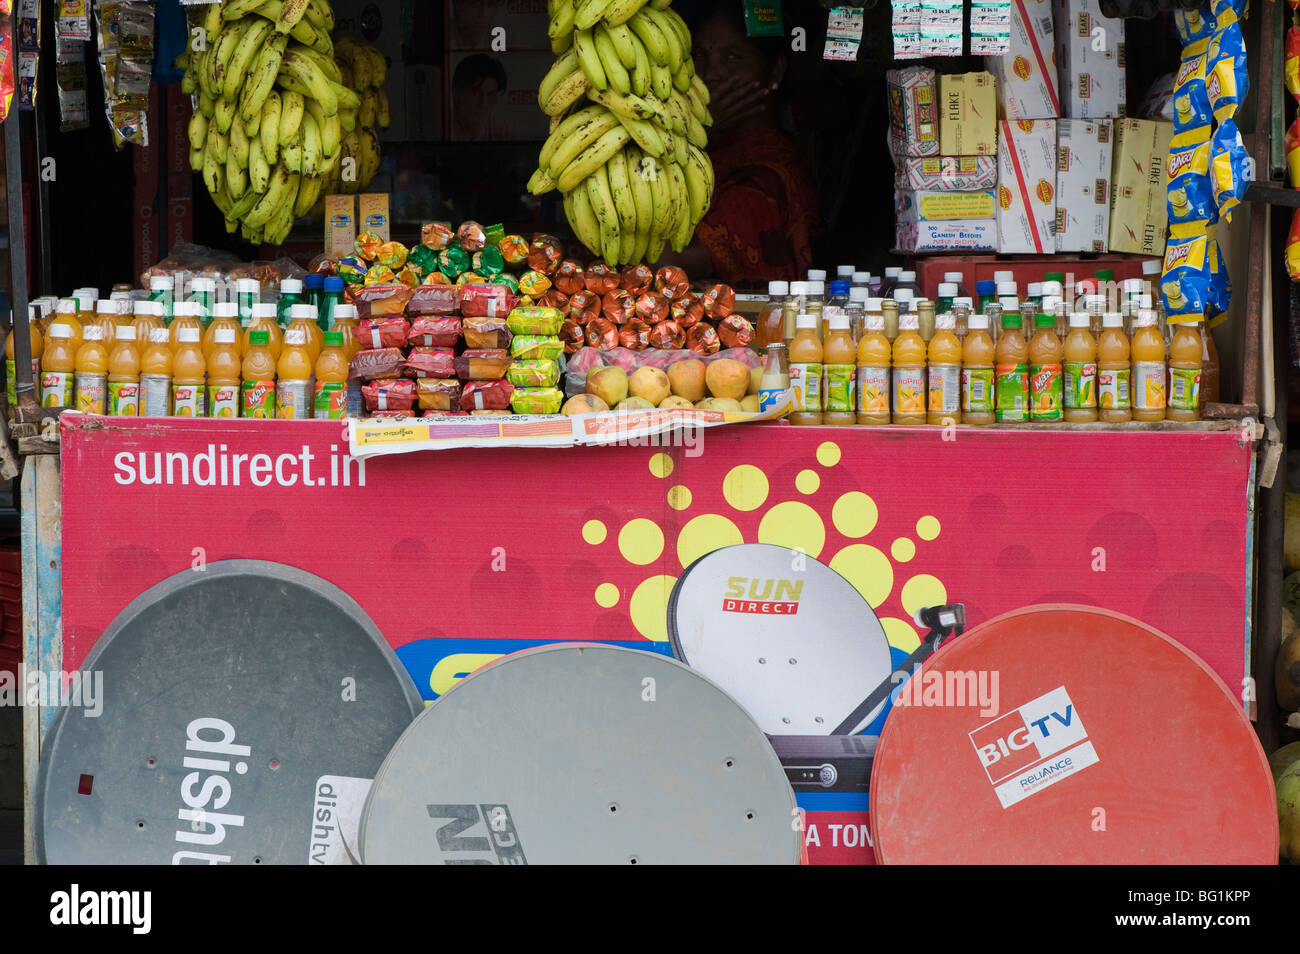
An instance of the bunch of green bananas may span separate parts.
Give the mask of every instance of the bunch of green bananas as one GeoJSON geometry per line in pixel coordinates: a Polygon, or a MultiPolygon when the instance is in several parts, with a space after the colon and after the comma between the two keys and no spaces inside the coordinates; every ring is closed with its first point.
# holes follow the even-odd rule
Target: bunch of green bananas
{"type": "Polygon", "coordinates": [[[557,187],[564,196],[565,215],[579,240],[611,266],[657,261],[667,243],[680,252],[689,242],[713,195],[714,179],[705,129],[712,124],[707,87],[694,70],[689,29],[667,0],[549,0],[551,48],[559,57],[539,86],[539,105],[551,119],[551,132],[539,155],[539,167],[528,182],[529,191],[539,195],[557,187]]]}
{"type": "MultiPolygon", "coordinates": [[[[334,57],[343,85],[354,92],[360,101],[355,126],[343,137],[342,152],[344,160],[353,160],[350,167],[355,169],[355,175],[344,175],[347,163],[339,163],[326,176],[324,194],[340,193],[353,194],[363,191],[377,173],[381,157],[378,130],[388,128],[391,122],[388,96],[385,87],[388,69],[387,59],[373,46],[358,43],[348,37],[338,37],[335,44],[334,57]]],[[[317,211],[324,206],[322,198],[317,211]]]]}
{"type": "Polygon", "coordinates": [[[327,0],[225,0],[201,8],[203,43],[193,44],[186,61],[182,89],[197,96],[197,106],[189,124],[190,162],[225,218],[227,229],[253,243],[282,244],[296,219],[313,208],[329,176],[342,164],[344,136],[356,130],[362,105],[360,97],[342,82],[342,72],[334,60],[333,13],[327,0]]]}

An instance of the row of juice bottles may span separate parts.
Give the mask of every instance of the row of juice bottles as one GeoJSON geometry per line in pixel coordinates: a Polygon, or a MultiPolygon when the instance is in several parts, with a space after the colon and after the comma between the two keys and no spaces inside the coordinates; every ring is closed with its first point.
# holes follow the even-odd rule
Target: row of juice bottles
{"type": "Polygon", "coordinates": [[[792,341],[769,343],[764,378],[780,376],[786,363],[796,405],[789,419],[795,425],[1001,423],[1033,421],[1104,422],[1199,420],[1206,338],[1201,322],[1175,325],[1167,346],[1150,295],[1136,295],[1123,311],[1104,311],[1104,305],[1092,300],[1088,311],[1075,311],[1058,296],[1046,296],[1039,305],[1006,298],[980,312],[971,311],[969,299],[957,296],[951,309],[933,316],[933,330],[927,339],[921,332],[921,310],[900,309],[896,335],[887,334],[885,312],[892,302],[868,299],[861,334],[854,336],[849,315],[836,314],[827,321],[824,338],[816,315],[800,313],[792,341]],[[1126,316],[1131,317],[1132,335],[1125,328],[1126,316]]]}
{"type": "MultiPolygon", "coordinates": [[[[58,300],[50,314],[33,305],[30,317],[33,370],[42,406],[121,416],[235,417],[296,419],[317,418],[339,419],[360,414],[360,391],[347,377],[351,359],[360,348],[355,335],[358,324],[355,306],[329,301],[330,331],[321,329],[321,308],[282,295],[280,305],[250,302],[243,321],[244,302],[210,303],[195,301],[117,298],[97,302],[85,296],[58,300]]],[[[12,331],[6,343],[10,406],[14,403],[14,352],[12,331]]]]}

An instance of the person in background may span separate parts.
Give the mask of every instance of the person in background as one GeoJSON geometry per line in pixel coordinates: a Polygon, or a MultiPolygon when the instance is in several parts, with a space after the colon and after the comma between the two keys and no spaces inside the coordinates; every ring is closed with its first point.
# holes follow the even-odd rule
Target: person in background
{"type": "Polygon", "coordinates": [[[811,175],[795,145],[777,128],[772,97],[786,75],[785,37],[751,39],[746,35],[741,3],[727,3],[705,13],[692,30],[695,68],[710,90],[714,126],[708,129],[708,152],[714,168],[716,185],[709,212],[702,219],[689,246],[681,254],[666,252],[659,264],[679,264],[693,278],[712,275],[733,286],[758,286],[770,280],[801,279],[812,264],[811,237],[818,213],[811,175]]]}
{"type": "Polygon", "coordinates": [[[495,115],[498,101],[507,88],[507,78],[504,68],[498,60],[485,54],[477,53],[467,57],[458,64],[452,77],[452,125],[450,139],[457,141],[490,141],[508,138],[495,115]]]}

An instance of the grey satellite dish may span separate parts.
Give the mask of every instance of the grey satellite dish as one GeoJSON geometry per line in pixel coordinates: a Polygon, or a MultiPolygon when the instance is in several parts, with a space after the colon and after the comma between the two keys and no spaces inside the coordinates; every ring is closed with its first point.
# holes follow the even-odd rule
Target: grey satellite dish
{"type": "Polygon", "coordinates": [[[262,561],[235,560],[177,574],[142,593],[117,616],[83,664],[82,678],[102,674],[103,710],[93,718],[86,709],[63,708],[52,725],[41,767],[38,798],[37,857],[52,864],[297,863],[346,860],[356,854],[355,823],[367,786],[387,752],[423,706],[411,680],[381,634],[357,604],[337,587],[301,570],[262,561]]]}
{"type": "Polygon", "coordinates": [[[706,679],[676,661],[656,654],[600,644],[557,644],[508,656],[470,675],[427,708],[402,736],[378,772],[363,812],[360,841],[365,864],[566,864],[798,863],[801,853],[794,795],[769,741],[738,704],[706,679]]]}

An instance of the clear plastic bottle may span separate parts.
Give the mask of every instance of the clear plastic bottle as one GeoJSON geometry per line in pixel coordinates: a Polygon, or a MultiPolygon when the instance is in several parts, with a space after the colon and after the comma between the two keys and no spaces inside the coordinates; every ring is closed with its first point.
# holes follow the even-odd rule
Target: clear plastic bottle
{"type": "MultiPolygon", "coordinates": [[[[334,317],[334,330],[342,334],[344,339],[344,348],[349,360],[361,349],[357,339],[357,331],[359,323],[355,306],[350,304],[342,304],[336,309],[334,317]]],[[[359,416],[359,409],[355,415],[349,410],[349,416],[359,416]]]]}
{"type": "Polygon", "coordinates": [[[912,298],[917,299],[923,297],[923,292],[920,285],[917,281],[916,272],[911,270],[902,270],[898,276],[894,288],[894,296],[897,300],[899,290],[909,289],[912,293],[912,298]]]}
{"type": "Polygon", "coordinates": [[[856,368],[857,349],[852,340],[848,316],[837,315],[827,320],[828,333],[823,348],[824,401],[823,424],[833,426],[857,425],[856,368]]]}
{"type": "Polygon", "coordinates": [[[97,325],[90,325],[83,331],[83,342],[75,357],[75,408],[82,413],[105,414],[107,405],[107,384],[108,350],[103,341],[103,329],[97,325]]]}
{"type": "Polygon", "coordinates": [[[1096,269],[1096,284],[1095,293],[1103,297],[1105,310],[1112,310],[1118,307],[1120,296],[1120,289],[1116,282],[1113,269],[1107,268],[1096,269]]]}
{"type": "MultiPolygon", "coordinates": [[[[201,346],[201,333],[193,328],[181,330],[173,352],[171,410],[173,416],[191,418],[205,418],[207,409],[206,374],[207,366],[201,346]]],[[[235,389],[237,393],[238,360],[236,352],[235,389]]]]}
{"type": "Polygon", "coordinates": [[[338,306],[343,303],[344,282],[342,278],[335,276],[326,276],[324,280],[324,287],[321,297],[321,303],[318,310],[317,323],[322,332],[332,329],[334,316],[338,306]]]}
{"type": "Polygon", "coordinates": [[[836,270],[837,280],[847,282],[851,285],[856,266],[852,265],[839,265],[836,270]]]}
{"type": "Polygon", "coordinates": [[[1029,396],[1028,365],[1028,345],[1022,330],[1023,320],[1019,310],[1004,310],[1002,317],[1002,332],[996,344],[996,415],[998,423],[1018,423],[1028,419],[1029,396]]]}
{"type": "Polygon", "coordinates": [[[1159,331],[1157,312],[1151,306],[1151,296],[1143,296],[1134,319],[1134,333],[1130,346],[1132,368],[1133,420],[1152,422],[1164,420],[1166,416],[1166,376],[1165,345],[1159,331]]]}
{"type": "Polygon", "coordinates": [[[760,353],[765,353],[770,344],[777,342],[784,342],[783,312],[782,303],[789,293],[789,283],[784,281],[769,281],[768,286],[768,299],[757,317],[756,326],[756,346],[760,353]]]}
{"type": "Polygon", "coordinates": [[[1055,316],[1039,312],[1036,316],[1034,334],[1029,345],[1030,375],[1030,419],[1036,421],[1060,421],[1063,417],[1063,345],[1055,330],[1055,316]]]}
{"type": "Polygon", "coordinates": [[[290,310],[294,304],[305,303],[303,281],[298,279],[286,278],[280,282],[280,298],[276,306],[275,320],[281,330],[287,328],[290,318],[290,310]]]}
{"type": "Polygon", "coordinates": [[[75,363],[79,345],[74,346],[71,325],[60,318],[56,317],[46,338],[39,385],[41,407],[51,408],[74,407],[75,363]]]}
{"type": "Polygon", "coordinates": [[[109,354],[108,377],[108,392],[107,413],[114,416],[140,416],[140,354],[136,344],[134,327],[130,325],[119,325],[115,330],[115,343],[109,354]]]}
{"type": "Polygon", "coordinates": [[[309,304],[319,309],[324,290],[324,276],[316,273],[308,273],[302,281],[303,292],[300,304],[309,304]]]}
{"type": "Polygon", "coordinates": [[[202,329],[206,329],[212,318],[212,310],[216,302],[216,288],[214,278],[196,277],[191,283],[190,301],[199,304],[199,318],[202,329]]]}
{"type": "Polygon", "coordinates": [[[303,304],[293,306],[290,317],[290,328],[301,327],[306,338],[306,345],[310,359],[308,367],[313,367],[323,346],[323,333],[318,326],[318,312],[314,306],[303,304]]]}
{"type": "Polygon", "coordinates": [[[897,425],[925,424],[927,420],[926,413],[927,384],[926,379],[926,345],[918,332],[918,319],[916,314],[910,312],[899,316],[900,327],[898,336],[892,343],[891,355],[892,375],[892,422],[897,425]]]}
{"type": "Polygon", "coordinates": [[[821,383],[823,368],[823,350],[816,317],[805,313],[800,315],[797,321],[796,333],[789,350],[790,358],[790,381],[794,394],[794,409],[788,417],[792,425],[820,425],[822,421],[822,406],[821,383]]]}
{"type": "Polygon", "coordinates": [[[170,325],[173,314],[174,296],[174,278],[170,275],[155,275],[150,278],[150,293],[149,300],[158,303],[162,306],[162,316],[165,326],[170,325]]]}
{"type": "Polygon", "coordinates": [[[1197,421],[1200,417],[1200,394],[1204,343],[1200,321],[1175,325],[1169,348],[1169,373],[1167,419],[1177,421],[1197,421]]]}
{"type": "Polygon", "coordinates": [[[950,271],[944,273],[943,282],[949,284],[957,285],[957,290],[952,297],[970,297],[970,293],[964,285],[964,274],[959,271],[950,271]]]}
{"type": "Polygon", "coordinates": [[[895,285],[903,269],[897,266],[889,266],[884,269],[884,276],[879,289],[879,293],[880,297],[885,298],[891,297],[895,285]]]}
{"type": "Polygon", "coordinates": [[[820,281],[811,281],[806,284],[806,294],[805,313],[815,317],[818,324],[818,334],[824,337],[826,332],[824,316],[825,298],[825,283],[820,281]]]}
{"type": "Polygon", "coordinates": [[[1041,305],[1044,296],[1043,283],[1039,282],[1029,282],[1027,286],[1026,300],[1033,304],[1036,308],[1041,309],[1041,305]]]}
{"type": "Polygon", "coordinates": [[[823,307],[823,320],[828,326],[831,318],[847,315],[847,310],[850,300],[850,293],[851,285],[844,281],[835,281],[830,284],[830,296],[823,307]]]}
{"type": "Polygon", "coordinates": [[[864,320],[864,331],[858,343],[857,360],[858,424],[888,425],[891,421],[890,407],[891,399],[891,365],[892,351],[890,342],[884,332],[884,318],[879,305],[881,298],[870,298],[868,304],[868,310],[864,320]]]}
{"type": "Polygon", "coordinates": [[[827,271],[822,269],[808,269],[806,279],[809,284],[820,282],[824,285],[827,280],[827,271]]]}
{"type": "Polygon", "coordinates": [[[935,307],[936,315],[952,311],[953,302],[959,293],[959,287],[956,283],[948,282],[940,282],[937,287],[937,293],[935,301],[935,307]]]}
{"type": "Polygon", "coordinates": [[[936,328],[927,345],[928,375],[927,419],[930,424],[945,425],[958,422],[961,414],[961,390],[963,347],[955,332],[955,319],[951,311],[935,316],[936,328]]]}
{"type": "Polygon", "coordinates": [[[242,336],[241,355],[246,355],[251,344],[251,336],[254,331],[259,330],[266,331],[268,335],[268,345],[273,361],[277,361],[282,350],[283,342],[283,331],[277,321],[276,305],[268,303],[261,303],[254,306],[254,310],[252,322],[242,336]]]}
{"type": "Polygon", "coordinates": [[[1220,367],[1218,353],[1213,333],[1206,322],[1200,325],[1203,341],[1202,364],[1202,374],[1200,392],[1200,408],[1203,413],[1206,403],[1220,401],[1219,382],[1220,367]]]}
{"type": "Polygon", "coordinates": [[[962,420],[964,424],[979,425],[988,425],[996,422],[994,385],[995,375],[995,344],[989,332],[989,315],[973,313],[968,318],[969,330],[962,347],[962,420]]]}
{"type": "Polygon", "coordinates": [[[1098,345],[1089,328],[1089,315],[1077,312],[1069,318],[1069,331],[1063,344],[1064,368],[1064,420],[1073,423],[1093,422],[1098,420],[1098,345]]]}
{"type": "Polygon", "coordinates": [[[955,331],[959,339],[964,340],[969,330],[969,319],[973,311],[971,298],[963,296],[957,296],[953,301],[952,313],[955,321],[955,331]]]}
{"type": "Polygon", "coordinates": [[[781,303],[782,323],[782,339],[787,348],[787,355],[789,345],[795,334],[797,318],[800,311],[799,301],[795,294],[796,285],[802,284],[797,282],[789,282],[788,290],[781,303]]]}
{"type": "Polygon", "coordinates": [[[313,405],[313,414],[316,419],[344,419],[347,415],[347,385],[349,369],[349,360],[345,351],[343,337],[341,331],[327,331],[324,336],[325,345],[314,368],[315,390],[313,405]]]}
{"type": "Polygon", "coordinates": [[[787,346],[783,342],[773,341],[768,348],[760,381],[760,412],[766,412],[776,407],[781,394],[789,389],[790,385],[789,363],[787,346]]]}
{"type": "Polygon", "coordinates": [[[254,306],[260,302],[261,288],[260,283],[255,279],[239,279],[236,284],[236,296],[237,314],[241,333],[251,324],[254,306]]]}
{"type": "Polygon", "coordinates": [[[998,281],[996,285],[997,296],[1000,301],[1007,298],[1016,298],[1023,302],[1023,299],[1019,296],[1017,283],[1013,281],[998,281]]]}
{"type": "Polygon", "coordinates": [[[1130,342],[1125,330],[1122,314],[1110,311],[1103,317],[1103,331],[1098,344],[1098,384],[1099,420],[1108,423],[1120,423],[1132,420],[1132,408],[1130,342]]]}
{"type": "Polygon", "coordinates": [[[997,302],[996,283],[988,280],[976,282],[976,306],[975,310],[981,313],[986,313],[986,309],[987,305],[997,302]]]}
{"type": "Polygon", "coordinates": [[[873,275],[868,271],[854,271],[851,283],[852,287],[858,287],[867,289],[869,298],[873,275]]]}
{"type": "Polygon", "coordinates": [[[140,358],[140,395],[139,414],[143,417],[166,417],[171,415],[171,407],[173,372],[173,354],[170,346],[168,330],[160,326],[149,330],[148,340],[140,358]]]}
{"type": "Polygon", "coordinates": [[[211,353],[215,345],[215,332],[219,329],[227,329],[239,335],[244,331],[240,324],[238,306],[235,302],[223,302],[215,305],[213,309],[213,319],[206,329],[202,332],[201,343],[205,359],[210,359],[211,353]]]}
{"type": "Polygon", "coordinates": [[[918,331],[923,341],[928,343],[934,334],[936,314],[933,302],[925,298],[919,298],[913,300],[913,308],[918,318],[918,331]]]}
{"type": "Polygon", "coordinates": [[[851,334],[855,343],[861,338],[864,326],[868,293],[868,288],[861,286],[850,288],[848,304],[845,313],[849,320],[851,334]]]}

